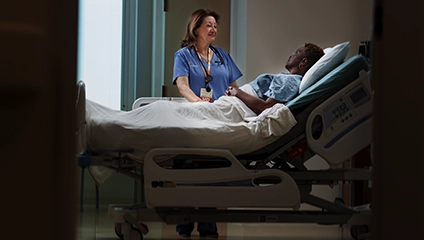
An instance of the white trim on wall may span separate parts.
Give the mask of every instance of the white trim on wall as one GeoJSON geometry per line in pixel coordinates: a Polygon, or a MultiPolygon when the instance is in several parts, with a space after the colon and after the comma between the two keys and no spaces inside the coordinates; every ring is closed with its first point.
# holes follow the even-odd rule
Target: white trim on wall
{"type": "MultiPolygon", "coordinates": [[[[242,73],[245,73],[246,69],[246,61],[247,31],[247,4],[245,0],[231,0],[231,15],[230,50],[230,54],[233,58],[242,73]]],[[[239,86],[241,86],[247,82],[244,74],[241,78],[237,80],[239,86]]]]}
{"type": "Polygon", "coordinates": [[[152,70],[151,87],[152,85],[151,94],[152,97],[162,97],[162,86],[164,85],[165,71],[165,63],[164,59],[165,49],[165,20],[164,1],[153,1],[153,28],[154,30],[152,36],[152,70]]]}
{"type": "Polygon", "coordinates": [[[135,81],[137,73],[137,30],[138,15],[137,11],[138,7],[138,1],[134,0],[123,0],[123,7],[122,42],[122,69],[120,82],[121,86],[121,103],[120,110],[129,110],[131,107],[135,97],[135,81]]]}

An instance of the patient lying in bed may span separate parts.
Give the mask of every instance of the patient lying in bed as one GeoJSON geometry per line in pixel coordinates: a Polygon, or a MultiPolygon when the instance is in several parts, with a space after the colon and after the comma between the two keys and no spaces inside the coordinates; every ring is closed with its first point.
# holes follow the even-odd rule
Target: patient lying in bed
{"type": "Polygon", "coordinates": [[[225,94],[228,96],[235,96],[239,98],[251,109],[257,114],[277,103],[286,103],[295,97],[298,93],[302,78],[306,73],[324,54],[323,49],[315,44],[311,43],[305,43],[303,47],[298,48],[292,55],[290,55],[284,67],[288,70],[288,73],[272,74],[262,74],[254,81],[249,84],[256,91],[256,96],[245,92],[235,88],[229,87],[225,94]]]}

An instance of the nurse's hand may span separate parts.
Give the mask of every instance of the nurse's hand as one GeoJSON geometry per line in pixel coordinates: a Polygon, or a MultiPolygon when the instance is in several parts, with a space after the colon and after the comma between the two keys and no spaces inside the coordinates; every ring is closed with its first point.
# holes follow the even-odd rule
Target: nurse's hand
{"type": "Polygon", "coordinates": [[[235,88],[230,86],[230,88],[229,86],[225,92],[225,95],[228,96],[236,96],[238,88],[235,88]]]}

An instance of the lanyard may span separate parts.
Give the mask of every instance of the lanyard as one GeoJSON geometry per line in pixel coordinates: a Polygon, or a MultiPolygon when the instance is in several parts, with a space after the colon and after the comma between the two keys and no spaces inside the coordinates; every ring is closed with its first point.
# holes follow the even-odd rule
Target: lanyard
{"type": "Polygon", "coordinates": [[[210,70],[211,54],[211,50],[212,49],[208,48],[208,53],[207,60],[208,66],[207,70],[203,63],[201,59],[200,53],[198,51],[196,45],[195,48],[199,61],[201,64],[203,68],[203,70],[205,77],[206,83],[207,83],[213,80],[212,76],[210,74],[210,70]]]}

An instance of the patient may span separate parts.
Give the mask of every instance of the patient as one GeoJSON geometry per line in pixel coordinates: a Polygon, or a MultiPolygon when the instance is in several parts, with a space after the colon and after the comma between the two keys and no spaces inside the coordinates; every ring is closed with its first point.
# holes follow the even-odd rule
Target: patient
{"type": "Polygon", "coordinates": [[[300,83],[307,70],[313,66],[324,54],[323,49],[315,44],[311,43],[305,43],[303,47],[298,48],[287,60],[285,67],[288,71],[288,73],[282,72],[279,74],[264,74],[260,75],[253,81],[239,88],[228,87],[225,94],[228,96],[235,96],[245,103],[251,110],[257,114],[259,114],[264,110],[278,103],[285,103],[291,100],[298,94],[300,83]],[[257,97],[247,92],[246,89],[256,92],[257,97]]]}

